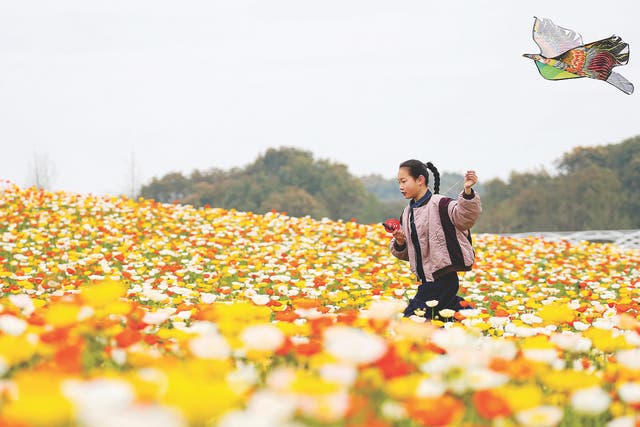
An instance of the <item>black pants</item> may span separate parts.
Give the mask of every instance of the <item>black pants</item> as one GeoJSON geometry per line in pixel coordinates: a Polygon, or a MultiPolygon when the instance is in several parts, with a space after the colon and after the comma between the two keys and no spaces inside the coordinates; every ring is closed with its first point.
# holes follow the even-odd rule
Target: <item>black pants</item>
{"type": "Polygon", "coordinates": [[[408,305],[404,312],[404,316],[408,317],[414,314],[415,310],[420,309],[426,310],[424,317],[428,319],[437,317],[440,310],[447,309],[451,309],[457,311],[463,308],[459,303],[465,300],[457,295],[459,288],[459,279],[456,272],[452,272],[443,276],[432,282],[425,282],[420,285],[414,298],[410,300],[408,305]],[[426,306],[426,302],[432,300],[438,301],[438,305],[432,308],[426,306]]]}

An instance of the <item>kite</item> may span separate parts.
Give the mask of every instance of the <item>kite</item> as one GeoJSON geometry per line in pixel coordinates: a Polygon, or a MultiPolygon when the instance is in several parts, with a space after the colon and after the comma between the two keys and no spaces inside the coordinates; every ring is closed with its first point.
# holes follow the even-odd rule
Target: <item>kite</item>
{"type": "Polygon", "coordinates": [[[627,94],[632,94],[634,90],[633,84],[616,72],[612,71],[613,67],[627,64],[629,59],[629,45],[619,37],[614,35],[608,38],[587,44],[583,44],[581,35],[571,30],[555,25],[551,20],[546,18],[540,19],[536,17],[533,28],[533,39],[540,49],[540,54],[524,54],[523,56],[534,60],[539,72],[547,80],[560,80],[587,77],[600,80],[604,80],[627,94]]]}

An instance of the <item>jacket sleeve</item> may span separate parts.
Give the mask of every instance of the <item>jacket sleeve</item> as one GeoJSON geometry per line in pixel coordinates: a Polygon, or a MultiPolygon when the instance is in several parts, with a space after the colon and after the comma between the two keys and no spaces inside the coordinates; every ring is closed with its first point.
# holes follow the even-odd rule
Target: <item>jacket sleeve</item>
{"type": "Polygon", "coordinates": [[[472,193],[468,196],[461,192],[457,200],[449,205],[449,215],[454,225],[461,230],[469,230],[475,223],[479,217],[482,211],[481,203],[479,195],[472,189],[472,193]]]}
{"type": "Polygon", "coordinates": [[[391,254],[397,258],[402,260],[407,261],[409,260],[407,243],[405,242],[404,246],[402,247],[397,246],[395,238],[391,240],[390,246],[390,250],[391,254]]]}

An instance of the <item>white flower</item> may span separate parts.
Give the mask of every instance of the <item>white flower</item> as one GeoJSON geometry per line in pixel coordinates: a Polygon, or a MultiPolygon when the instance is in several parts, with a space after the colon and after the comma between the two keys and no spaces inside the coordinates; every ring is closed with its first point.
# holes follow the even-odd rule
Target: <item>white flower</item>
{"type": "Polygon", "coordinates": [[[27,323],[23,320],[16,317],[12,315],[0,315],[0,331],[6,334],[16,336],[20,335],[24,333],[27,327],[27,323]]]}
{"type": "Polygon", "coordinates": [[[520,316],[520,319],[525,323],[531,325],[535,323],[542,323],[542,318],[539,317],[532,313],[525,313],[520,316]]]}
{"type": "Polygon", "coordinates": [[[251,299],[253,303],[259,306],[265,305],[270,301],[270,297],[267,295],[257,294],[259,295],[254,295],[251,299]]]}
{"type": "Polygon", "coordinates": [[[227,374],[226,379],[227,383],[239,394],[244,394],[256,384],[259,380],[259,375],[254,365],[250,364],[240,364],[237,369],[227,374]]]}
{"type": "Polygon", "coordinates": [[[596,386],[597,387],[592,387],[575,391],[572,395],[571,400],[571,404],[574,410],[578,413],[589,415],[598,415],[608,409],[611,399],[609,395],[601,388],[596,386]]]}
{"type": "Polygon", "coordinates": [[[170,310],[160,309],[154,312],[147,312],[143,317],[142,321],[147,324],[154,325],[158,325],[166,321],[172,313],[170,310]]]}
{"type": "Polygon", "coordinates": [[[445,330],[439,329],[434,332],[432,336],[433,342],[438,346],[448,351],[452,351],[456,349],[466,349],[474,347],[477,341],[476,337],[473,336],[461,328],[457,328],[450,330],[445,330]]]}
{"type": "Polygon", "coordinates": [[[514,360],[518,353],[518,349],[516,345],[513,341],[508,341],[503,339],[499,339],[487,337],[478,339],[478,347],[477,351],[487,360],[494,358],[499,358],[505,360],[514,360]]]}
{"type": "Polygon", "coordinates": [[[250,350],[254,350],[271,352],[281,347],[284,342],[285,338],[283,333],[280,329],[272,325],[267,324],[263,325],[251,325],[244,328],[240,337],[246,348],[250,350]]]}
{"type": "Polygon", "coordinates": [[[321,366],[319,372],[321,377],[329,382],[335,382],[347,386],[351,386],[354,382],[357,376],[357,370],[352,364],[339,364],[335,363],[331,364],[328,363],[321,366]]]}
{"type": "Polygon", "coordinates": [[[210,304],[216,301],[217,297],[217,295],[210,293],[202,293],[200,294],[201,300],[202,302],[206,304],[210,304]]]}
{"type": "Polygon", "coordinates": [[[380,409],[383,416],[388,419],[394,421],[403,419],[407,416],[407,412],[404,406],[399,403],[394,401],[386,400],[382,404],[380,409]]]}
{"type": "Polygon", "coordinates": [[[296,378],[296,374],[295,370],[289,367],[277,367],[270,372],[267,380],[267,384],[270,389],[276,391],[281,391],[283,392],[289,390],[290,386],[296,378]]]}
{"type": "Polygon", "coordinates": [[[409,320],[410,320],[417,323],[425,323],[427,319],[425,317],[419,316],[414,314],[414,315],[409,316],[409,320]]]}
{"type": "Polygon", "coordinates": [[[516,420],[522,425],[526,427],[554,427],[561,422],[563,415],[563,411],[561,408],[554,406],[541,406],[519,412],[515,414],[516,420]]]}
{"type": "Polygon", "coordinates": [[[405,301],[395,300],[373,301],[370,305],[367,311],[368,317],[372,319],[381,320],[386,320],[393,319],[397,314],[402,312],[405,308],[407,304],[405,301]]]}
{"type": "Polygon", "coordinates": [[[77,321],[82,321],[91,318],[95,313],[94,309],[92,307],[86,306],[82,306],[77,316],[77,321]]]}
{"type": "Polygon", "coordinates": [[[455,315],[455,311],[451,309],[444,309],[439,311],[439,315],[444,318],[449,318],[454,316],[455,315]]]}
{"type": "Polygon", "coordinates": [[[260,415],[261,417],[278,423],[277,426],[293,417],[295,413],[295,401],[291,399],[287,395],[267,390],[261,390],[254,393],[248,402],[247,411],[260,415]]]}
{"type": "Polygon", "coordinates": [[[231,348],[226,339],[222,336],[215,334],[207,334],[197,337],[189,341],[189,349],[196,357],[204,359],[227,359],[231,353],[231,348]]]}
{"type": "Polygon", "coordinates": [[[350,394],[346,391],[340,391],[335,393],[318,395],[297,395],[297,399],[298,408],[303,415],[316,419],[320,419],[327,423],[335,423],[344,417],[350,406],[350,394]]]}
{"type": "Polygon", "coordinates": [[[432,308],[437,306],[439,302],[438,300],[430,300],[425,302],[426,306],[432,308]]]}
{"type": "Polygon", "coordinates": [[[523,355],[526,359],[543,362],[551,364],[558,360],[557,355],[557,350],[553,348],[549,349],[523,349],[523,355]]]}
{"type": "Polygon", "coordinates": [[[465,373],[463,380],[467,387],[474,390],[479,390],[496,388],[505,384],[509,379],[509,377],[503,374],[494,371],[490,369],[480,368],[478,369],[470,370],[465,373]]]}
{"type": "Polygon", "coordinates": [[[504,327],[503,326],[510,322],[510,319],[507,317],[490,317],[488,321],[490,325],[494,328],[504,327]]]}
{"type": "Polygon", "coordinates": [[[428,361],[422,364],[420,368],[422,372],[429,374],[432,376],[442,375],[446,373],[454,367],[453,361],[451,357],[445,354],[434,357],[428,361]]]}
{"type": "Polygon", "coordinates": [[[619,364],[624,366],[632,370],[640,370],[640,349],[635,348],[637,349],[617,351],[616,358],[619,364]]]}
{"type": "Polygon", "coordinates": [[[71,380],[64,381],[62,385],[62,393],[77,406],[82,413],[96,413],[94,412],[106,413],[130,406],[135,400],[135,393],[132,386],[126,381],[114,379],[97,379],[89,381],[71,380]]]}
{"type": "Polygon", "coordinates": [[[578,321],[574,321],[576,322],[573,322],[573,326],[576,330],[581,332],[587,330],[590,326],[590,325],[583,322],[578,321]]]}
{"type": "Polygon", "coordinates": [[[187,422],[178,411],[167,407],[152,404],[150,405],[134,405],[118,410],[107,411],[87,412],[82,413],[78,416],[81,425],[89,427],[136,427],[143,426],[166,427],[187,427],[187,422]]]}
{"type": "Polygon", "coordinates": [[[28,316],[34,312],[35,307],[32,299],[26,294],[17,294],[15,295],[10,295],[9,300],[13,305],[22,310],[23,314],[28,316]]]}
{"type": "Polygon", "coordinates": [[[616,325],[614,320],[610,319],[606,319],[601,318],[597,319],[592,322],[592,326],[596,328],[605,330],[609,330],[613,329],[616,325]]]}
{"type": "Polygon", "coordinates": [[[324,347],[326,351],[340,361],[357,364],[367,364],[375,361],[381,358],[387,352],[387,342],[381,337],[357,328],[342,326],[334,326],[325,330],[324,335],[324,347]]]}
{"type": "Polygon", "coordinates": [[[416,392],[416,397],[427,398],[438,397],[443,395],[446,391],[446,385],[438,380],[430,379],[423,379],[418,385],[416,392]]]}
{"type": "Polygon", "coordinates": [[[481,310],[477,309],[461,309],[463,310],[459,310],[459,312],[463,317],[468,318],[476,317],[480,315],[481,314],[481,310]]]}
{"type": "Polygon", "coordinates": [[[618,393],[622,401],[626,402],[624,403],[635,404],[640,403],[640,382],[628,382],[621,384],[618,388],[618,393]]]}
{"type": "Polygon", "coordinates": [[[608,423],[607,423],[605,427],[635,427],[636,425],[636,421],[634,416],[626,416],[622,417],[619,417],[612,420],[608,423]]]}
{"type": "Polygon", "coordinates": [[[140,297],[141,295],[141,298],[150,300],[154,302],[161,302],[165,301],[169,299],[168,295],[165,294],[161,291],[155,289],[149,288],[142,290],[140,297]]]}
{"type": "Polygon", "coordinates": [[[586,352],[590,349],[592,344],[591,340],[579,334],[569,332],[565,332],[560,334],[555,334],[551,336],[550,341],[561,349],[571,352],[575,353],[579,353],[586,352]]]}

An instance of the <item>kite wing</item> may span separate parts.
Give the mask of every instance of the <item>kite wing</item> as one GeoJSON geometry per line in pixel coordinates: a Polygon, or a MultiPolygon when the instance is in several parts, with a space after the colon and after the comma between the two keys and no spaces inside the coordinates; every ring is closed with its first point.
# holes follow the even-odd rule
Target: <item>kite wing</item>
{"type": "Polygon", "coordinates": [[[572,30],[567,29],[556,25],[548,18],[544,18],[540,19],[536,17],[534,22],[533,31],[533,39],[541,50],[541,54],[547,58],[553,58],[569,50],[582,45],[583,43],[581,35],[572,30]]]}

